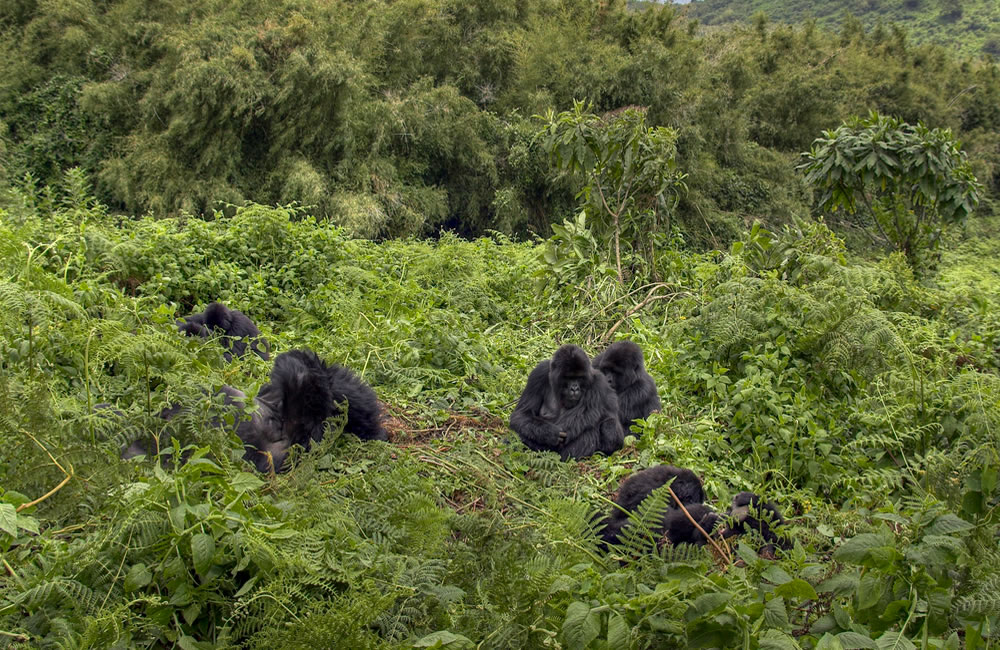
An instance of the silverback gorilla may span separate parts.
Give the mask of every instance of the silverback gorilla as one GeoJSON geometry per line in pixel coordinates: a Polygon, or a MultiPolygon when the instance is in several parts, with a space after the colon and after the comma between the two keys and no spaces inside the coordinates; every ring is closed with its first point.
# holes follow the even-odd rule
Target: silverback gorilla
{"type": "Polygon", "coordinates": [[[619,418],[624,431],[628,432],[632,421],[638,418],[646,419],[654,410],[660,409],[661,405],[655,382],[645,369],[642,351],[638,345],[630,341],[619,341],[612,344],[593,360],[594,367],[604,374],[612,388],[617,394],[619,405],[619,418]]]}
{"type": "Polygon", "coordinates": [[[624,434],[618,419],[618,403],[614,392],[603,375],[594,370],[586,353],[577,345],[564,345],[557,350],[552,359],[541,361],[529,375],[526,386],[510,419],[510,426],[528,447],[537,451],[549,450],[558,452],[563,460],[586,457],[598,452],[609,455],[623,446],[624,434]]]}
{"type": "Polygon", "coordinates": [[[219,302],[213,302],[202,312],[190,315],[177,322],[179,331],[189,336],[198,336],[205,338],[211,337],[216,329],[223,333],[222,342],[225,349],[224,357],[227,362],[232,361],[233,356],[241,357],[246,353],[247,342],[242,339],[247,338],[252,351],[264,361],[270,358],[268,341],[264,339],[255,324],[241,311],[229,309],[219,302]]]}

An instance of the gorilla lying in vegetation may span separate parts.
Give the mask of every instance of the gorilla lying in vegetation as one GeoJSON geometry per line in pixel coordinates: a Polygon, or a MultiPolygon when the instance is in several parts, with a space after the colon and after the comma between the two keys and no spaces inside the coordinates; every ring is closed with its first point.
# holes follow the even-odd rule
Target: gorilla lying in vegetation
{"type": "MultiPolygon", "coordinates": [[[[668,465],[661,465],[642,470],[627,478],[622,484],[614,501],[615,505],[603,523],[602,539],[607,545],[617,542],[621,529],[630,521],[629,514],[633,513],[642,501],[656,489],[670,483],[670,487],[684,505],[689,508],[704,502],[705,498],[701,479],[691,470],[668,465]]],[[[667,515],[674,511],[684,514],[676,507],[672,497],[668,497],[668,502],[670,506],[667,515]]]]}
{"type": "Polygon", "coordinates": [[[743,491],[734,497],[731,507],[721,516],[704,503],[705,497],[700,479],[689,470],[666,465],[662,465],[637,472],[624,481],[611,511],[602,523],[601,537],[603,547],[618,542],[623,528],[630,522],[629,514],[635,511],[639,504],[655,490],[672,481],[670,486],[690,515],[691,519],[669,497],[668,507],[660,526],[650,528],[653,533],[666,538],[674,545],[684,543],[702,545],[707,543],[705,535],[691,522],[692,518],[709,535],[725,539],[753,531],[761,537],[765,544],[761,549],[761,555],[773,556],[776,547],[785,550],[791,548],[791,542],[784,534],[775,531],[775,527],[783,526],[785,521],[775,504],[763,501],[757,494],[743,491]]]}
{"type": "Polygon", "coordinates": [[[526,386],[510,419],[510,425],[526,446],[537,451],[549,450],[558,452],[563,460],[586,457],[598,452],[609,455],[623,446],[624,436],[618,417],[618,403],[614,392],[603,375],[594,370],[586,353],[577,345],[564,345],[557,350],[552,359],[541,361],[529,375],[526,386]]]}
{"type": "Polygon", "coordinates": [[[190,315],[177,322],[179,331],[189,336],[199,336],[206,339],[214,334],[215,330],[222,330],[222,343],[226,351],[223,356],[227,362],[232,361],[233,356],[241,357],[246,353],[247,343],[244,338],[248,339],[252,351],[263,360],[270,360],[270,349],[267,340],[263,338],[257,326],[244,314],[237,310],[232,310],[217,302],[212,302],[203,312],[190,315]]]}
{"type": "Polygon", "coordinates": [[[661,405],[655,382],[645,369],[642,351],[638,345],[630,341],[619,341],[612,344],[593,360],[593,366],[605,376],[618,397],[619,409],[619,418],[624,431],[628,432],[633,421],[638,418],[645,419],[654,411],[660,409],[661,405]]]}
{"type": "MultiPolygon", "coordinates": [[[[329,367],[313,352],[306,350],[293,350],[277,356],[268,383],[262,386],[255,399],[257,409],[251,416],[238,421],[236,432],[245,445],[245,457],[261,472],[281,471],[291,446],[297,444],[308,449],[312,442],[322,439],[326,419],[342,414],[346,415],[345,430],[363,439],[389,440],[382,426],[380,410],[374,391],[346,368],[334,365],[329,367]]],[[[246,397],[240,390],[225,386],[221,390],[225,404],[243,411],[246,397]]],[[[123,450],[122,459],[147,453],[147,441],[136,441],[123,450]]],[[[169,421],[184,409],[176,404],[161,411],[160,417],[169,421]]],[[[222,426],[221,422],[215,417],[210,426],[222,426]]]]}

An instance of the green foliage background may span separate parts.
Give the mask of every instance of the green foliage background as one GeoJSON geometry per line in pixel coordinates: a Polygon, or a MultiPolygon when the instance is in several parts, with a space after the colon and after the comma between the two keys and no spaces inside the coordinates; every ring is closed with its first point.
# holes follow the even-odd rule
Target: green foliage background
{"type": "Polygon", "coordinates": [[[690,15],[707,25],[719,25],[736,22],[747,22],[761,12],[771,19],[787,23],[801,23],[812,19],[827,28],[836,28],[860,22],[885,34],[893,25],[906,30],[909,37],[916,42],[940,44],[970,56],[985,54],[1000,58],[1000,7],[990,0],[846,0],[831,0],[824,2],[804,0],[695,0],[689,5],[690,15]]]}
{"type": "MultiPolygon", "coordinates": [[[[755,218],[774,225],[809,209],[809,196],[788,163],[823,130],[873,109],[911,122],[953,128],[994,195],[999,186],[1000,79],[995,64],[951,57],[950,46],[917,45],[898,30],[868,30],[857,20],[833,33],[812,24],[702,29],[680,9],[658,5],[634,12],[623,3],[582,0],[414,0],[387,2],[149,2],[142,1],[6,2],[0,13],[5,55],[0,61],[0,165],[8,183],[57,183],[65,169],[79,167],[96,180],[97,197],[113,210],[133,214],[210,214],[227,203],[301,203],[364,238],[436,233],[443,226],[473,237],[494,229],[512,235],[541,233],[571,214],[573,183],[551,180],[543,155],[532,143],[532,114],[571,109],[574,100],[590,101],[598,114],[631,105],[646,107],[647,125],[678,130],[678,168],[691,177],[678,225],[692,242],[725,247],[755,218]]],[[[995,15],[969,7],[969,17],[995,15]]]]}
{"type": "MultiPolygon", "coordinates": [[[[0,216],[0,324],[5,360],[0,367],[1,476],[0,543],[5,572],[0,582],[0,644],[12,647],[472,647],[766,647],[864,647],[929,639],[941,647],[983,647],[1000,612],[995,596],[1000,384],[997,375],[998,244],[982,229],[953,242],[936,283],[916,283],[902,257],[859,262],[823,224],[798,221],[775,233],[756,226],[726,254],[674,249],[656,269],[674,297],[650,304],[621,323],[623,300],[641,286],[549,284],[539,296],[528,289],[539,266],[538,248],[503,238],[373,243],[356,239],[298,209],[251,205],[209,220],[118,219],[93,200],[78,172],[40,197],[17,193],[0,216]],[[204,394],[225,383],[255,393],[270,366],[253,356],[224,366],[216,342],[186,339],[175,333],[172,319],[217,297],[249,313],[278,351],[304,345],[357,370],[388,404],[393,443],[362,443],[332,433],[286,474],[271,478],[250,473],[237,439],[207,422],[231,415],[204,394]],[[563,341],[581,342],[592,354],[615,325],[619,334],[642,343],[665,409],[636,427],[620,453],[575,464],[523,449],[504,424],[529,370],[563,341]],[[661,461],[690,467],[704,476],[711,501],[722,507],[738,490],[753,489],[775,499],[788,516],[797,547],[777,563],[756,557],[750,539],[734,550],[745,564],[720,572],[705,549],[661,549],[641,525],[609,556],[598,551],[593,521],[625,475],[661,461]],[[118,460],[124,444],[155,431],[173,437],[160,462],[118,460]],[[176,400],[193,408],[168,424],[155,415],[176,400]],[[580,290],[606,292],[608,301],[580,301],[580,290]]],[[[651,524],[666,505],[660,497],[644,504],[639,520],[651,524]]]]}

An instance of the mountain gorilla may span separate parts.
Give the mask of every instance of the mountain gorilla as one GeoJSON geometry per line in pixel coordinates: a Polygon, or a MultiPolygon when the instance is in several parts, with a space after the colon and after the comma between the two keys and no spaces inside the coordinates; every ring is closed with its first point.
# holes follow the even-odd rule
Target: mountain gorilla
{"type": "Polygon", "coordinates": [[[244,314],[237,310],[232,310],[217,302],[212,302],[203,312],[190,315],[177,322],[178,330],[189,336],[198,336],[205,338],[212,336],[215,330],[222,330],[222,343],[225,350],[224,357],[227,362],[232,361],[233,356],[241,357],[246,353],[247,342],[242,339],[248,338],[251,350],[265,361],[270,358],[268,341],[264,339],[256,325],[244,314]]]}
{"type": "MultiPolygon", "coordinates": [[[[703,503],[705,497],[700,479],[691,471],[667,465],[663,465],[638,472],[624,481],[615,500],[616,505],[604,520],[601,535],[603,548],[618,542],[622,530],[629,522],[628,514],[656,489],[673,479],[671,487],[692,518],[710,535],[727,539],[755,530],[766,544],[761,549],[761,555],[773,557],[776,547],[786,550],[792,547],[787,535],[777,532],[772,528],[786,523],[774,503],[764,501],[752,492],[742,492],[734,497],[731,507],[722,516],[703,503]]],[[[671,498],[660,526],[651,529],[667,539],[674,545],[682,543],[705,545],[708,540],[671,498]]]]}
{"type": "Polygon", "coordinates": [[[661,405],[655,382],[645,369],[642,351],[638,345],[630,341],[619,341],[612,344],[593,360],[593,366],[604,374],[612,388],[617,394],[619,405],[619,418],[624,431],[628,432],[632,421],[638,418],[646,419],[654,410],[660,409],[661,405]]]}
{"type": "MultiPolygon", "coordinates": [[[[293,350],[276,356],[269,383],[262,386],[255,399],[257,409],[250,417],[239,422],[235,431],[245,445],[244,458],[255,465],[260,472],[267,472],[273,467],[274,471],[281,472],[290,448],[296,443],[308,449],[312,442],[322,439],[326,419],[342,413],[346,403],[346,430],[365,440],[389,440],[382,426],[380,410],[374,391],[349,370],[337,365],[329,366],[309,350],[293,350]]],[[[220,392],[225,394],[225,405],[244,409],[245,394],[225,385],[220,392]]],[[[122,451],[122,459],[146,453],[145,442],[137,441],[122,451]]],[[[166,420],[171,419],[183,410],[182,405],[176,404],[163,410],[159,416],[166,420]]],[[[215,418],[211,426],[222,426],[215,418]]]]}
{"type": "MultiPolygon", "coordinates": [[[[655,490],[672,481],[670,486],[677,497],[694,515],[693,506],[701,506],[705,499],[702,482],[698,476],[691,470],[670,465],[661,465],[642,470],[627,478],[620,487],[612,509],[603,523],[602,539],[606,545],[617,542],[621,529],[630,521],[629,514],[635,511],[639,504],[655,490]]],[[[683,522],[697,532],[676,505],[672,497],[668,497],[669,508],[665,516],[664,522],[660,529],[660,533],[668,533],[672,523],[678,537],[691,536],[683,528],[683,522]],[[679,513],[684,522],[672,520],[671,516],[674,512],[679,513]]]]}
{"type": "MultiPolygon", "coordinates": [[[[270,374],[270,382],[262,387],[255,399],[265,413],[259,424],[243,438],[248,447],[254,444],[267,467],[266,452],[270,453],[275,469],[279,470],[291,445],[298,444],[308,449],[312,442],[322,440],[325,422],[328,418],[342,414],[346,405],[346,430],[364,440],[388,440],[388,435],[382,426],[380,408],[374,391],[350,370],[338,365],[328,365],[310,350],[292,350],[277,356],[270,374]]],[[[255,461],[259,470],[262,464],[255,461]]]]}
{"type": "Polygon", "coordinates": [[[538,451],[550,450],[558,452],[563,460],[583,458],[599,452],[609,455],[623,446],[624,436],[618,417],[618,403],[614,392],[603,375],[593,369],[586,353],[577,345],[564,345],[557,350],[552,359],[541,361],[529,375],[526,386],[510,419],[510,426],[530,449],[538,451]]]}
{"type": "Polygon", "coordinates": [[[763,555],[773,555],[776,547],[786,551],[792,547],[791,540],[784,534],[780,534],[774,531],[773,527],[785,525],[785,521],[777,507],[773,502],[764,502],[759,495],[750,492],[741,492],[735,496],[726,514],[728,521],[726,526],[722,531],[722,537],[729,538],[745,532],[756,531],[765,542],[765,546],[760,550],[763,555]]]}

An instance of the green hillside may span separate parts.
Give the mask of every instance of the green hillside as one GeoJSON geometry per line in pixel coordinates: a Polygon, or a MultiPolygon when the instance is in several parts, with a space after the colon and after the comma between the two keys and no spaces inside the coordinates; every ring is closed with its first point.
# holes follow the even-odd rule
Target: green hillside
{"type": "MultiPolygon", "coordinates": [[[[988,650],[1000,643],[1000,70],[995,62],[850,21],[839,28],[761,20],[706,27],[678,7],[605,0],[16,0],[0,4],[0,542],[0,649],[483,649],[646,650],[650,648],[988,650]],[[663,407],[632,424],[620,450],[563,463],[555,452],[530,450],[507,425],[533,368],[568,343],[594,356],[619,339],[639,344],[663,407]],[[713,538],[713,546],[673,545],[663,529],[670,503],[661,489],[642,502],[616,544],[601,544],[602,519],[625,478],[660,463],[689,468],[704,480],[705,505],[724,515],[738,493],[752,490],[781,510],[789,548],[768,548],[758,529],[713,538]],[[332,407],[299,376],[282,391],[267,387],[277,356],[303,347],[350,369],[378,394],[389,439],[362,443],[333,416],[278,469],[246,462],[301,440],[302,400],[332,407]],[[259,326],[273,357],[224,360],[219,338],[182,337],[176,321],[214,301],[242,311],[259,326]],[[242,390],[272,439],[241,440],[236,423],[252,416],[218,397],[223,386],[242,390]],[[138,441],[149,453],[125,460],[122,452],[138,441]]],[[[577,412],[564,395],[539,406],[557,448],[573,436],[577,412]]]]}
{"type": "Polygon", "coordinates": [[[875,30],[880,24],[887,38],[889,26],[894,24],[905,29],[908,37],[915,42],[935,43],[968,55],[988,54],[1000,59],[1000,3],[991,0],[833,0],[694,0],[688,6],[689,15],[707,25],[719,25],[737,22],[748,22],[760,11],[776,22],[800,23],[813,19],[825,27],[836,29],[844,26],[850,15],[859,20],[866,30],[875,30]]]}

